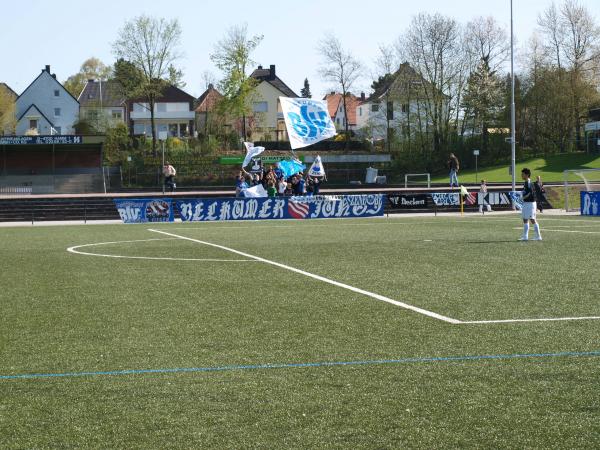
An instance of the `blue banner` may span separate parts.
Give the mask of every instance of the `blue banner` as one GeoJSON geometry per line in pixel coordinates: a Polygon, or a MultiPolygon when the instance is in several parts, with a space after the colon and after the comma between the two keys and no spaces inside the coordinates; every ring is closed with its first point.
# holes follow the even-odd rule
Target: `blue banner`
{"type": "Polygon", "coordinates": [[[600,216],[600,192],[589,192],[581,191],[581,215],[590,216],[600,216]]]}
{"type": "Polygon", "coordinates": [[[384,210],[383,194],[367,195],[316,196],[300,197],[287,197],[240,199],[198,199],[182,200],[176,202],[182,221],[216,221],[239,220],[280,219],[296,219],[349,218],[383,216],[384,210]]]}
{"type": "Polygon", "coordinates": [[[172,199],[161,198],[155,199],[114,199],[115,204],[122,220],[125,223],[171,222],[174,222],[174,212],[172,206],[172,199]]]}

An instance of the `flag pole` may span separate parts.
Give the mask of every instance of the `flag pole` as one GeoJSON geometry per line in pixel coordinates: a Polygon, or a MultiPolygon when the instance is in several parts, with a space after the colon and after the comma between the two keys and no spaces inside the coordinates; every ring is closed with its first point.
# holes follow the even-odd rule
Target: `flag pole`
{"type": "MultiPolygon", "coordinates": [[[[513,0],[510,0],[511,30],[511,163],[512,185],[512,191],[516,192],[516,176],[515,172],[516,160],[516,119],[515,96],[515,84],[514,61],[514,37],[513,14],[513,0]]],[[[514,201],[513,203],[513,210],[514,208],[514,201]]]]}

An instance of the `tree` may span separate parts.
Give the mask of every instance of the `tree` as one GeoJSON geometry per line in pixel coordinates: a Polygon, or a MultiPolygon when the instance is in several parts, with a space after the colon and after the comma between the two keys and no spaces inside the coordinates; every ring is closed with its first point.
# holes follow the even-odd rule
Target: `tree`
{"type": "Polygon", "coordinates": [[[565,76],[568,80],[569,102],[563,106],[568,109],[570,122],[577,147],[582,149],[582,120],[591,104],[590,100],[592,96],[588,95],[588,88],[590,84],[597,86],[600,67],[600,28],[589,11],[576,0],[565,0],[558,9],[553,3],[538,19],[538,24],[542,33],[547,39],[546,46],[549,66],[556,68],[557,77],[565,76]]]}
{"type": "Polygon", "coordinates": [[[241,119],[241,130],[243,139],[247,139],[247,122],[246,118],[251,112],[251,101],[257,82],[247,75],[247,69],[256,63],[251,58],[252,52],[256,49],[263,39],[262,35],[249,36],[247,24],[230,27],[223,38],[215,44],[214,51],[210,56],[214,64],[223,74],[223,78],[220,83],[220,90],[224,97],[219,106],[221,113],[230,115],[237,119],[241,119]]]}
{"type": "Polygon", "coordinates": [[[77,99],[83,90],[87,81],[91,79],[96,80],[107,80],[111,75],[111,67],[105,65],[102,61],[95,57],[91,57],[82,64],[78,73],[71,76],[63,83],[64,87],[77,99]]]}
{"type": "Polygon", "coordinates": [[[147,100],[151,117],[152,137],[152,146],[155,157],[157,154],[155,116],[155,106],[157,98],[161,96],[164,89],[169,82],[177,82],[181,80],[181,72],[174,68],[174,64],[182,55],[177,51],[181,40],[181,28],[177,19],[169,21],[142,15],[125,23],[113,45],[113,51],[117,57],[128,61],[139,71],[141,82],[136,93],[147,100]]]}
{"type": "Polygon", "coordinates": [[[16,123],[15,110],[16,109],[15,102],[16,98],[14,94],[0,84],[0,135],[6,134],[15,134],[16,123]]]}
{"type": "MultiPolygon", "coordinates": [[[[501,116],[503,105],[503,95],[504,93],[502,80],[497,76],[496,72],[491,69],[487,59],[484,57],[475,71],[469,77],[463,101],[466,110],[469,111],[473,121],[473,130],[481,132],[483,139],[483,149],[487,151],[488,143],[488,130],[490,126],[495,125],[501,116]]],[[[469,118],[465,116],[465,121],[469,118]]]]}
{"type": "MultiPolygon", "coordinates": [[[[419,97],[418,107],[423,109],[424,124],[420,123],[420,133],[430,131],[432,139],[432,150],[437,153],[437,158],[442,158],[441,152],[450,143],[452,112],[457,108],[464,79],[465,55],[461,40],[462,36],[460,27],[454,19],[437,14],[433,15],[422,13],[414,17],[408,30],[400,39],[398,43],[398,50],[402,59],[408,62],[422,81],[417,93],[419,97]]],[[[417,111],[417,116],[420,120],[421,112],[417,111]]]]}
{"type": "Polygon", "coordinates": [[[361,75],[363,68],[362,64],[353,56],[351,52],[343,48],[342,44],[336,36],[332,34],[326,34],[324,38],[319,42],[318,50],[322,58],[322,63],[319,72],[322,78],[329,82],[334,83],[341,89],[342,97],[342,102],[345,120],[345,127],[346,149],[348,149],[350,139],[347,103],[347,99],[354,84],[361,75]]]}
{"type": "Polygon", "coordinates": [[[304,82],[304,86],[301,90],[301,97],[306,98],[312,98],[312,94],[311,94],[309,82],[307,78],[305,78],[304,82]]]}

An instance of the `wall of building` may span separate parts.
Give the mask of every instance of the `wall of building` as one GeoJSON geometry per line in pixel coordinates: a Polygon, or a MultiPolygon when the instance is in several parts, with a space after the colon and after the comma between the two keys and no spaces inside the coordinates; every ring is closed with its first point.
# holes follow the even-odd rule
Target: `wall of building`
{"type": "MultiPolygon", "coordinates": [[[[33,104],[52,122],[55,128],[59,127],[61,134],[65,135],[74,134],[73,124],[78,121],[79,113],[79,103],[54,79],[50,73],[44,71],[34,84],[27,89],[16,101],[16,117],[18,118],[33,104]],[[55,114],[55,108],[60,108],[60,117],[55,114]],[[54,91],[58,91],[59,95],[55,96],[54,91]]],[[[18,122],[16,131],[17,135],[23,135],[29,128],[29,117],[24,117],[18,122]]],[[[39,125],[38,133],[42,135],[47,135],[51,134],[50,125],[45,123],[39,125]]]]}

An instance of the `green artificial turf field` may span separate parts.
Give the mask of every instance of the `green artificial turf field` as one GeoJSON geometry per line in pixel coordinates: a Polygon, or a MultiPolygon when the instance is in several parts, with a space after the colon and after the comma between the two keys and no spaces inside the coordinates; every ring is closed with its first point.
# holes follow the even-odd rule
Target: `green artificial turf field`
{"type": "Polygon", "coordinates": [[[519,243],[520,219],[516,216],[433,217],[289,222],[285,221],[194,224],[106,225],[0,228],[2,247],[2,280],[0,299],[0,448],[315,448],[600,447],[600,319],[599,279],[600,220],[570,216],[541,217],[544,242],[519,243]]]}

